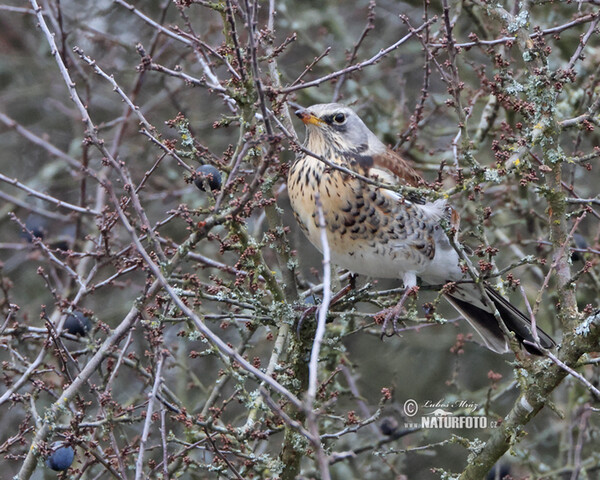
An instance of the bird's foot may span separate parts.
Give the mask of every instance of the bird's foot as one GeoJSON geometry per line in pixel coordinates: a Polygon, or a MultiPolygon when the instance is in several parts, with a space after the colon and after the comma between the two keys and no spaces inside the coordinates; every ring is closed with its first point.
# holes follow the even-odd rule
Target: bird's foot
{"type": "Polygon", "coordinates": [[[381,323],[381,330],[380,339],[387,337],[391,337],[395,335],[399,335],[398,324],[398,320],[403,310],[403,306],[399,303],[393,307],[387,308],[376,314],[374,318],[376,323],[381,323]]]}
{"type": "Polygon", "coordinates": [[[383,310],[375,315],[375,322],[382,325],[380,338],[391,337],[400,333],[398,329],[398,321],[404,309],[404,305],[407,299],[411,295],[415,295],[418,291],[418,287],[413,287],[405,290],[399,302],[394,306],[383,310]]]}

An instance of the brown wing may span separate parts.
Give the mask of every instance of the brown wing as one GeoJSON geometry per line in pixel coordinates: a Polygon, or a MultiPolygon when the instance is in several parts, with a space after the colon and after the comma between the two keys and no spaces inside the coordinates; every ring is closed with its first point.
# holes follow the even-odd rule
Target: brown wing
{"type": "Polygon", "coordinates": [[[364,175],[370,176],[391,184],[402,183],[407,186],[416,187],[425,183],[419,173],[404,159],[399,155],[391,150],[386,148],[384,152],[372,154],[363,148],[355,151],[340,152],[339,155],[345,160],[340,163],[342,165],[346,164],[350,169],[358,172],[364,175]]]}
{"type": "Polygon", "coordinates": [[[400,181],[404,182],[409,186],[416,187],[423,184],[423,179],[417,171],[413,169],[409,162],[396,153],[389,149],[386,149],[385,153],[376,155],[373,156],[373,167],[380,169],[388,170],[390,172],[400,181]]]}

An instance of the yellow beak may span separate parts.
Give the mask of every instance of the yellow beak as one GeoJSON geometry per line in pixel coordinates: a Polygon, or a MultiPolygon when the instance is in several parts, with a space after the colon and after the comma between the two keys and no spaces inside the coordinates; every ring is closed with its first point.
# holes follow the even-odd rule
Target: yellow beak
{"type": "Polygon", "coordinates": [[[326,123],[321,119],[305,109],[298,109],[295,113],[303,122],[303,123],[307,125],[312,124],[312,125],[321,126],[326,123]]]}

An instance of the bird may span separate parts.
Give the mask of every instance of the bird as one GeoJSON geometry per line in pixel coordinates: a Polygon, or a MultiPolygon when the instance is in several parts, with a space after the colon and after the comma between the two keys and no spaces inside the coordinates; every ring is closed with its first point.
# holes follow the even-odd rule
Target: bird
{"type": "Polygon", "coordinates": [[[485,281],[473,281],[453,244],[459,240],[442,226],[446,223],[458,230],[459,215],[444,199],[429,200],[422,195],[404,194],[385,186],[423,187],[424,181],[410,163],[380,141],[352,108],[336,103],[329,103],[298,109],[295,113],[306,126],[306,139],[289,169],[287,183],[288,195],[294,215],[307,239],[322,252],[321,229],[325,230],[331,262],[354,273],[379,278],[402,279],[405,290],[401,305],[407,294],[416,291],[417,279],[428,285],[451,285],[442,290],[444,297],[470,324],[479,335],[487,348],[500,354],[510,351],[509,341],[504,333],[507,328],[530,354],[543,355],[543,350],[555,347],[555,341],[538,326],[534,336],[530,319],[485,281]],[[496,317],[496,310],[506,328],[502,328],[496,317]]]}

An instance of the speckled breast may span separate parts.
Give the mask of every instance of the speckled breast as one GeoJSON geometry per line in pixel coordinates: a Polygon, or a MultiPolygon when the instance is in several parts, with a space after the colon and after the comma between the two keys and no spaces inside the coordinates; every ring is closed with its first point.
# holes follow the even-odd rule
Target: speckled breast
{"type": "Polygon", "coordinates": [[[330,253],[334,263],[354,272],[376,277],[399,278],[406,271],[421,272],[434,255],[434,244],[431,237],[434,226],[425,222],[419,210],[410,204],[402,204],[389,191],[387,196],[382,190],[359,181],[347,174],[330,168],[312,157],[301,157],[294,164],[289,172],[288,187],[291,204],[298,222],[313,245],[322,251],[317,205],[317,198],[321,200],[330,253]]]}

